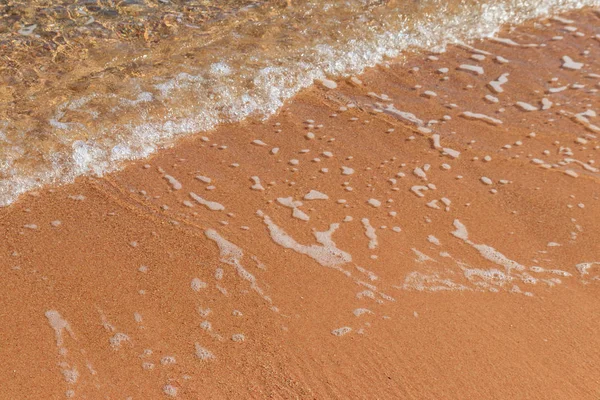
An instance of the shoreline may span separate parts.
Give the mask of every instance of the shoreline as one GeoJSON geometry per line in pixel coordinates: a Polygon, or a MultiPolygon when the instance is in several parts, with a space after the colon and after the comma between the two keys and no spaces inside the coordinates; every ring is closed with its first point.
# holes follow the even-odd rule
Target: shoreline
{"type": "Polygon", "coordinates": [[[548,19],[549,27],[534,21],[499,35],[511,41],[481,40],[470,48],[452,46],[443,54],[410,54],[400,63],[369,69],[355,81],[338,80],[336,89],[315,86],[298,94],[270,119],[221,126],[206,135],[182,138],[176,145],[102,178],[82,177],[73,184],[31,192],[0,212],[4,239],[0,247],[4,329],[0,374],[6,378],[0,397],[22,398],[198,398],[563,398],[594,399],[598,396],[600,303],[600,256],[598,252],[600,204],[599,140],[594,121],[600,66],[595,28],[600,19],[592,9],[564,14],[573,24],[548,19]]]}
{"type": "MultiPolygon", "coordinates": [[[[14,59],[7,76],[12,75],[14,65],[30,65],[22,74],[39,79],[25,80],[15,86],[9,80],[0,97],[8,105],[0,115],[5,120],[1,132],[3,164],[0,169],[0,206],[6,206],[25,193],[48,184],[66,184],[83,175],[98,176],[121,170],[129,161],[143,159],[178,141],[182,137],[210,131],[223,123],[236,123],[245,119],[276,114],[281,105],[317,81],[360,73],[367,68],[404,57],[414,52],[439,51],[450,44],[488,37],[504,26],[504,30],[544,14],[551,15],[569,11],[569,4],[556,5],[563,0],[542,0],[533,4],[506,0],[491,6],[484,2],[450,4],[444,11],[426,5],[400,10],[392,2],[382,2],[375,13],[357,14],[336,3],[324,3],[320,12],[314,3],[302,12],[302,6],[288,14],[284,12],[268,24],[273,38],[256,38],[258,53],[246,54],[246,48],[229,47],[227,43],[237,43],[235,31],[226,30],[233,39],[220,38],[226,42],[219,52],[214,45],[195,46],[191,53],[181,54],[169,43],[155,43],[149,48],[133,41],[105,43],[88,58],[77,61],[49,62],[45,51],[30,59],[26,51],[22,53],[14,49],[37,47],[52,52],[53,42],[42,44],[50,32],[31,33],[45,28],[33,24],[29,34],[0,33],[0,40],[10,44],[5,50],[5,58],[14,59]],[[296,34],[285,21],[298,19],[300,25],[320,16],[317,26],[341,19],[343,25],[356,27],[342,34],[344,41],[326,39],[322,43],[313,33],[311,41],[291,47],[284,55],[270,50],[279,48],[277,33],[286,30],[283,41],[296,34]],[[350,23],[359,15],[376,22],[369,26],[388,26],[384,29],[360,31],[362,24],[350,23]],[[131,55],[140,52],[133,62],[124,62],[121,50],[131,55]],[[394,18],[405,13],[416,19],[412,21],[394,18]],[[60,66],[72,65],[78,67],[60,72],[60,66]],[[187,59],[207,62],[188,64],[187,59]]],[[[190,48],[189,40],[212,41],[202,35],[192,38],[181,32],[182,48],[190,48]]],[[[587,10],[599,0],[582,0],[577,5],[587,10]]],[[[84,40],[75,44],[74,57],[87,47],[84,40]]],[[[107,29],[100,22],[93,22],[95,28],[107,29]]],[[[250,16],[241,26],[252,25],[250,16]]],[[[85,25],[78,27],[93,36],[85,25]]]]}

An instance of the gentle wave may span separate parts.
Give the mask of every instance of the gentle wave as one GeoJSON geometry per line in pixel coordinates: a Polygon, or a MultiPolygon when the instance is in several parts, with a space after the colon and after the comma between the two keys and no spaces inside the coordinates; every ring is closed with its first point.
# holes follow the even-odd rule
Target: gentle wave
{"type": "MultiPolygon", "coordinates": [[[[264,118],[276,112],[285,101],[318,79],[353,75],[411,48],[442,51],[446,45],[494,35],[501,26],[576,8],[600,5],[600,0],[476,1],[397,1],[351,0],[346,2],[318,1],[286,4],[262,2],[235,3],[203,14],[202,24],[190,23],[195,11],[186,14],[181,10],[137,10],[127,26],[141,26],[139,21],[154,21],[137,39],[110,33],[112,29],[125,29],[117,23],[100,23],[103,14],[92,17],[84,13],[80,23],[84,40],[71,40],[73,54],[57,54],[55,50],[43,52],[46,28],[40,24],[21,25],[19,30],[3,34],[2,40],[16,39],[33,44],[43,41],[30,67],[12,68],[14,76],[4,77],[5,87],[0,93],[3,108],[0,112],[0,206],[10,205],[20,194],[44,185],[71,182],[78,176],[89,174],[100,175],[121,168],[125,161],[143,158],[172,143],[177,137],[209,130],[222,123],[239,121],[250,116],[264,118]],[[98,28],[90,33],[84,28],[100,24],[107,32],[98,28]]],[[[4,59],[28,56],[7,49],[4,59]]]]}

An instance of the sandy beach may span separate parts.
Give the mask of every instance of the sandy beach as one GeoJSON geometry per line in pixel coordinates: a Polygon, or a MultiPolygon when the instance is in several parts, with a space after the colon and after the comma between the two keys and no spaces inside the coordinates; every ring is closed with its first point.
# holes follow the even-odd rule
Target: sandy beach
{"type": "Polygon", "coordinates": [[[298,94],[267,120],[249,119],[185,138],[149,158],[129,163],[125,169],[100,177],[79,177],[73,184],[46,187],[25,194],[11,206],[0,208],[0,268],[1,292],[0,399],[233,399],[598,399],[600,395],[600,125],[597,115],[600,82],[600,13],[591,8],[502,30],[496,37],[449,48],[443,53],[412,51],[349,79],[323,80],[298,94]]]}

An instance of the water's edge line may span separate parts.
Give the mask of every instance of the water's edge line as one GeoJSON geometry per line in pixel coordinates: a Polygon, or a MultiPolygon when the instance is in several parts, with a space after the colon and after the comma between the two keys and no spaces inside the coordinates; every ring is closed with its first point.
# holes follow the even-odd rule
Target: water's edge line
{"type": "Polygon", "coordinates": [[[334,75],[322,70],[317,71],[311,83],[299,84],[294,93],[286,98],[282,98],[277,108],[261,116],[252,113],[245,115],[239,119],[228,121],[219,121],[207,129],[196,130],[192,133],[178,134],[154,143],[155,147],[149,149],[146,153],[139,156],[134,155],[117,161],[112,165],[104,165],[102,169],[87,170],[74,176],[57,176],[40,178],[40,176],[28,177],[28,182],[20,182],[19,189],[6,197],[0,197],[0,209],[16,203],[24,194],[50,186],[59,186],[71,184],[81,177],[92,176],[99,177],[125,169],[130,164],[150,158],[161,151],[181,144],[183,138],[192,139],[201,134],[206,134],[224,125],[237,124],[254,119],[266,121],[278,113],[285,104],[290,102],[305,91],[315,87],[315,81],[319,79],[330,79],[339,80],[351,76],[363,74],[367,69],[373,68],[384,63],[397,63],[402,62],[402,56],[408,53],[440,52],[445,50],[448,46],[454,46],[468,44],[489,38],[495,37],[498,33],[511,27],[524,25],[532,21],[549,18],[568,12],[581,12],[595,6],[590,4],[584,4],[583,6],[565,7],[532,16],[516,23],[504,23],[496,26],[494,31],[488,34],[442,43],[441,47],[425,48],[421,46],[410,44],[405,48],[398,50],[393,58],[388,58],[385,54],[381,54],[379,59],[361,66],[358,70],[348,70],[334,75]]]}

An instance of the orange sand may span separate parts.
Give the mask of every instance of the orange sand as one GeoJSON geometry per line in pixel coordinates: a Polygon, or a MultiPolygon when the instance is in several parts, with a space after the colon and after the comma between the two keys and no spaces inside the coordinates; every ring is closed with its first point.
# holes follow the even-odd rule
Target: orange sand
{"type": "Polygon", "coordinates": [[[89,399],[216,398],[594,399],[600,397],[600,264],[580,265],[600,261],[599,132],[576,122],[573,115],[597,108],[600,62],[595,36],[600,17],[590,10],[566,15],[583,35],[564,30],[566,24],[547,19],[499,35],[520,44],[542,44],[546,47],[516,47],[488,40],[472,44],[488,53],[483,61],[470,58],[475,51],[454,46],[434,60],[421,52],[364,73],[361,84],[339,81],[336,90],[317,86],[300,94],[269,121],[226,126],[200,137],[183,140],[149,160],[133,163],[123,171],[101,178],[81,178],[74,184],[25,195],[15,204],[0,211],[4,239],[0,244],[1,316],[0,399],[85,398],[89,399]],[[327,231],[332,223],[341,224],[330,239],[353,259],[338,266],[343,272],[274,242],[259,209],[299,245],[333,248],[315,241],[314,231],[327,231]],[[424,129],[381,110],[390,103],[424,121],[438,120],[424,129]],[[244,252],[237,265],[234,253],[221,254],[215,242],[206,237],[209,228],[244,252]],[[309,222],[292,217],[292,210],[276,200],[290,196],[304,204],[297,208],[310,217],[309,222]],[[45,313],[54,309],[70,327],[57,337],[45,313]],[[467,110],[501,120],[499,127],[459,116],[467,110]],[[225,206],[225,211],[212,211],[194,201],[189,192],[225,206]],[[486,84],[509,72],[503,93],[494,93],[486,84]],[[439,134],[441,146],[461,152],[456,160],[433,146],[433,134],[439,134]],[[362,218],[376,230],[377,246],[370,249],[362,218]],[[564,55],[584,64],[579,70],[561,68],[564,55]],[[483,75],[456,70],[462,63],[484,67],[483,75]],[[311,189],[327,194],[329,200],[302,200],[311,189]],[[455,236],[456,219],[468,229],[468,241],[455,236]],[[469,278],[466,269],[495,274],[493,279],[469,278]],[[196,343],[214,356],[204,361],[196,356],[196,343]],[[410,188],[435,184],[420,199],[410,188]],[[550,94],[547,89],[577,83],[585,85],[550,94]],[[539,109],[527,113],[514,105],[519,100],[539,109]],[[165,173],[182,183],[181,190],[172,190],[165,173]],[[417,287],[407,279],[417,273],[425,279],[417,287]],[[412,172],[429,164],[425,180],[412,172]],[[255,278],[255,285],[240,274],[240,265],[255,278]],[[549,110],[539,110],[542,97],[553,102],[549,110]],[[344,326],[353,330],[339,337],[331,332],[344,326]],[[208,285],[195,291],[192,287],[194,277],[208,285]],[[251,190],[256,175],[266,190],[251,190]],[[498,97],[498,104],[484,101],[486,93],[498,97]],[[341,175],[341,166],[354,169],[353,175],[341,175]],[[210,184],[194,178],[199,175],[212,178],[210,184]],[[494,61],[497,54],[509,60],[508,64],[494,61]],[[382,202],[378,208],[368,204],[369,198],[382,202]],[[369,310],[358,317],[352,312],[361,308],[369,310]],[[438,95],[428,99],[423,92],[433,91],[438,95]],[[442,198],[452,200],[447,210],[442,198]],[[243,333],[243,341],[231,340],[243,333]]]}

